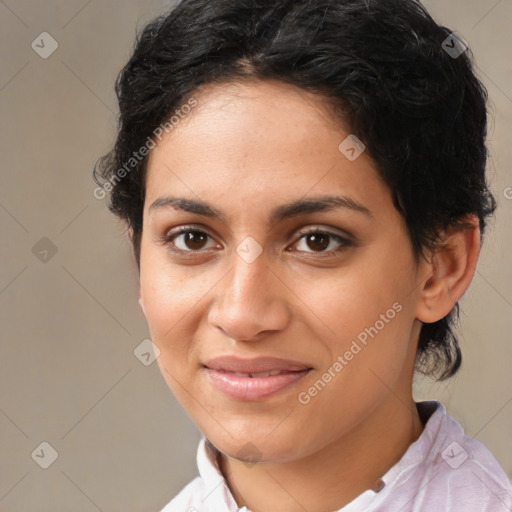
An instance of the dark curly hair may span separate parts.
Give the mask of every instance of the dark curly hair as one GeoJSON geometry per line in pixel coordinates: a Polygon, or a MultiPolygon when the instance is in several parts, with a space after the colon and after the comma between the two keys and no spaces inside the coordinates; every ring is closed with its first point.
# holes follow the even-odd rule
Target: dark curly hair
{"type": "MultiPolygon", "coordinates": [[[[115,86],[120,112],[117,140],[113,149],[97,161],[94,171],[97,198],[110,191],[109,208],[133,230],[132,243],[137,264],[140,270],[140,246],[144,200],[144,180],[147,156],[134,158],[134,151],[154,143],[158,129],[189,99],[201,84],[239,82],[251,80],[278,80],[320,95],[332,105],[333,118],[347,121],[353,133],[363,142],[393,194],[395,205],[405,219],[416,257],[425,256],[425,249],[435,249],[442,232],[452,227],[463,227],[467,214],[478,215],[482,240],[487,218],[494,212],[496,204],[486,181],[487,90],[474,74],[472,54],[461,38],[445,27],[438,25],[418,0],[217,0],[182,0],[167,14],[152,21],[138,34],[133,54],[118,76],[115,86]]],[[[443,380],[455,374],[460,367],[462,358],[455,330],[459,312],[457,303],[450,314],[437,322],[423,325],[418,343],[416,370],[443,380]]]]}

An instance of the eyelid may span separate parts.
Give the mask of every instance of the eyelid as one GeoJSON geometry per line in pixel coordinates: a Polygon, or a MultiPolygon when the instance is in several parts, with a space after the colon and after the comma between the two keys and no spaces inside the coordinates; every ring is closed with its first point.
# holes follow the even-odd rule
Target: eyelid
{"type": "Polygon", "coordinates": [[[341,232],[341,233],[333,228],[328,228],[317,226],[311,226],[311,227],[299,230],[297,240],[291,244],[293,246],[299,243],[303,238],[309,234],[315,234],[319,233],[330,237],[337,240],[339,244],[337,248],[318,252],[314,251],[297,251],[297,252],[308,255],[307,258],[312,256],[317,259],[333,257],[339,256],[346,250],[351,247],[356,247],[357,244],[353,236],[345,232],[341,232]]]}
{"type": "MultiPolygon", "coordinates": [[[[199,232],[203,233],[213,240],[215,238],[209,231],[205,226],[199,225],[184,225],[166,231],[162,236],[158,238],[157,242],[163,245],[171,246],[174,239],[179,236],[188,232],[199,232]]],[[[182,254],[189,253],[191,254],[196,253],[200,253],[205,251],[204,249],[196,251],[186,251],[179,249],[172,248],[171,251],[182,254]]]]}
{"type": "Polygon", "coordinates": [[[355,244],[355,240],[354,236],[347,232],[340,230],[337,228],[325,226],[317,225],[312,225],[308,227],[298,230],[297,233],[298,235],[303,236],[312,233],[323,233],[332,236],[338,237],[344,240],[355,244]]]}
{"type": "MultiPolygon", "coordinates": [[[[341,251],[348,246],[353,246],[357,245],[353,236],[347,232],[341,231],[331,227],[323,227],[320,225],[310,225],[306,228],[292,231],[297,233],[297,238],[291,245],[297,244],[305,235],[316,233],[320,233],[340,240],[340,247],[323,252],[317,252],[299,251],[308,254],[316,254],[320,257],[327,255],[333,255],[341,251]]],[[[157,241],[161,244],[171,246],[174,239],[179,236],[185,233],[194,231],[203,233],[213,240],[214,236],[209,233],[209,229],[202,225],[183,225],[165,232],[163,236],[157,241]]],[[[201,249],[196,251],[192,250],[184,250],[173,248],[169,249],[176,253],[183,254],[200,254],[208,249],[201,249]]]]}

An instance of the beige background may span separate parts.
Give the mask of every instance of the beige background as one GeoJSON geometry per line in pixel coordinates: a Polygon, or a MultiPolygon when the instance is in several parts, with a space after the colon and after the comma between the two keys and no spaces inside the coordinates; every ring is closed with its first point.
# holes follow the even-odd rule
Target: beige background
{"type": "MultiPolygon", "coordinates": [[[[145,367],[132,352],[149,334],[137,304],[136,268],[121,224],[108,212],[104,201],[94,199],[91,170],[97,157],[108,149],[114,140],[117,109],[112,85],[132,46],[136,29],[164,10],[170,3],[161,1],[79,0],[6,0],[0,3],[1,74],[0,81],[1,148],[0,225],[0,317],[2,337],[0,348],[0,511],[158,511],[196,474],[195,455],[200,434],[168,390],[155,364],[145,367]],[[32,40],[46,30],[60,45],[48,59],[42,59],[31,47],[32,40]],[[58,459],[47,469],[42,469],[30,455],[45,440],[58,452],[58,459]],[[39,242],[46,236],[58,250],[53,256],[48,241],[39,242]]],[[[489,163],[493,189],[499,203],[496,223],[491,227],[476,278],[462,303],[464,368],[457,377],[442,385],[418,382],[416,398],[440,398],[471,435],[488,446],[512,478],[512,383],[510,377],[512,313],[511,225],[512,201],[504,193],[512,184],[510,134],[512,130],[512,62],[510,58],[512,3],[508,1],[429,0],[426,4],[438,21],[461,33],[476,54],[479,74],[489,89],[494,116],[489,135],[492,157],[489,163]]]]}

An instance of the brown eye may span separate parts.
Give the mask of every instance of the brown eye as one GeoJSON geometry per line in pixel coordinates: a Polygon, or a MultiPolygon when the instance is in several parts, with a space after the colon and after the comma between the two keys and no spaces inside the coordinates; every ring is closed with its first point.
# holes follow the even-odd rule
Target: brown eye
{"type": "Polygon", "coordinates": [[[177,252],[186,253],[199,252],[206,248],[206,244],[211,237],[205,231],[184,227],[179,229],[179,230],[164,237],[165,244],[169,246],[172,251],[177,252]]]}
{"type": "Polygon", "coordinates": [[[322,231],[317,229],[302,234],[299,240],[296,244],[299,248],[299,251],[311,254],[317,253],[324,255],[333,255],[341,252],[350,246],[355,245],[349,239],[333,233],[322,231]]]}
{"type": "Polygon", "coordinates": [[[192,250],[199,250],[203,248],[207,240],[208,235],[203,232],[197,231],[190,231],[182,234],[184,235],[183,242],[186,247],[192,250]]]}
{"type": "Polygon", "coordinates": [[[329,241],[330,235],[322,233],[314,233],[306,235],[306,242],[308,246],[315,251],[324,251],[329,245],[329,241]]]}

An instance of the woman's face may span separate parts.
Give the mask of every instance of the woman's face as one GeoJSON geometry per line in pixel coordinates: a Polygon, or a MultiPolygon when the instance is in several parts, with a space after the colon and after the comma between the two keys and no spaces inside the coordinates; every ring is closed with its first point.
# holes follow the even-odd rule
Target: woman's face
{"type": "Polygon", "coordinates": [[[412,373],[420,324],[415,318],[421,279],[402,218],[393,205],[390,191],[379,177],[369,156],[345,139],[351,134],[329,120],[327,108],[317,96],[276,82],[241,85],[217,85],[203,88],[194,96],[198,103],[152,150],[148,164],[141,250],[140,293],[152,340],[160,351],[158,362],[165,380],[187,413],[212,443],[229,457],[265,462],[294,460],[314,453],[356,430],[374,411],[402,407],[401,397],[410,397],[412,373]],[[248,376],[264,370],[282,372],[276,376],[248,376]]]}

